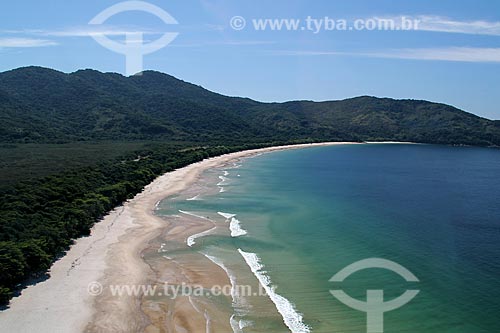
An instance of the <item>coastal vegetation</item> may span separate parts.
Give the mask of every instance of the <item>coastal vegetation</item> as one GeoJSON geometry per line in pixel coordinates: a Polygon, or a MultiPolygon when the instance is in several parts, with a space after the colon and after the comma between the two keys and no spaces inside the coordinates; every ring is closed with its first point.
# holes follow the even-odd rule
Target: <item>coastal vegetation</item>
{"type": "Polygon", "coordinates": [[[114,208],[141,191],[144,186],[151,182],[159,175],[201,160],[205,158],[235,151],[260,147],[256,145],[226,147],[222,146],[212,147],[178,148],[167,146],[157,145],[145,150],[137,151],[124,157],[92,166],[62,172],[58,174],[23,182],[4,190],[0,195],[0,301],[6,303],[20,283],[29,279],[42,277],[55,259],[67,250],[75,238],[88,235],[93,224],[114,208]]]}

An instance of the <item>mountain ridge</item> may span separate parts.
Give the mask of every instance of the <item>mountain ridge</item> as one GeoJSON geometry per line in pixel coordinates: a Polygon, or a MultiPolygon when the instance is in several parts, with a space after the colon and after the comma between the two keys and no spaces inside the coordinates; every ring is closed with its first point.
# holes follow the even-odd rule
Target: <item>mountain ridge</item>
{"type": "Polygon", "coordinates": [[[444,144],[494,146],[500,145],[500,134],[499,121],[490,120],[442,103],[411,99],[394,99],[385,97],[361,96],[340,100],[316,102],[312,101],[260,102],[247,98],[226,96],[157,71],[145,71],[140,75],[126,77],[117,73],[103,73],[89,68],[71,73],[66,73],[42,67],[29,66],[0,73],[0,142],[37,143],[113,140],[187,140],[197,142],[217,141],[235,143],[247,142],[296,141],[407,141],[444,144]]]}

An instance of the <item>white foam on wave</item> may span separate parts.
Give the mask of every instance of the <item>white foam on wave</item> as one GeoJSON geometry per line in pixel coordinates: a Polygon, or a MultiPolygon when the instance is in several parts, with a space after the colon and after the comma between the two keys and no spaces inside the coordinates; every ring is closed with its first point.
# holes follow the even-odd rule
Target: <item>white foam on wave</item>
{"type": "Polygon", "coordinates": [[[292,333],[310,333],[310,327],[303,323],[303,316],[296,310],[294,305],[287,299],[275,292],[270,277],[262,270],[264,267],[261,263],[257,254],[245,252],[240,249],[238,250],[253,273],[257,278],[271,300],[275,305],[278,311],[281,315],[285,324],[289,328],[292,333]]]}
{"type": "Polygon", "coordinates": [[[202,216],[189,212],[181,210],[179,210],[180,213],[195,217],[207,220],[209,220],[209,218],[202,216]]]}
{"type": "MultiPolygon", "coordinates": [[[[211,325],[212,320],[208,313],[208,312],[205,308],[205,311],[203,312],[206,323],[205,330],[206,333],[210,333],[212,331],[211,328],[212,328],[211,325]]],[[[189,301],[191,305],[198,313],[202,313],[202,312],[198,306],[196,305],[191,296],[188,296],[189,301]]]]}
{"type": "Polygon", "coordinates": [[[211,327],[211,322],[212,320],[210,316],[209,315],[207,310],[205,310],[204,315],[206,322],[206,333],[208,333],[212,332],[211,327]]]}
{"type": "Polygon", "coordinates": [[[221,180],[218,184],[217,182],[217,186],[219,186],[226,185],[228,180],[229,180],[228,178],[223,176],[219,176],[220,181],[221,180]]]}
{"type": "Polygon", "coordinates": [[[224,270],[230,281],[231,285],[231,290],[232,306],[237,312],[231,316],[230,320],[230,324],[232,329],[234,333],[243,333],[243,328],[249,325],[244,325],[249,321],[237,320],[237,317],[245,315],[247,312],[242,309],[250,307],[246,301],[243,297],[239,295],[237,287],[236,277],[232,271],[227,268],[223,261],[216,257],[209,255],[206,253],[202,253],[205,257],[224,270]]]}
{"type": "MultiPolygon", "coordinates": [[[[214,227],[208,230],[192,235],[187,238],[186,243],[189,247],[192,247],[195,243],[195,239],[205,236],[211,233],[216,228],[214,225],[214,227]]],[[[179,210],[179,212],[187,215],[207,220],[211,220],[209,218],[202,216],[189,212],[181,210],[179,210]]]]}
{"type": "Polygon", "coordinates": [[[201,311],[198,307],[194,302],[191,296],[188,296],[188,299],[191,305],[195,310],[196,311],[199,313],[201,313],[201,311]]]}
{"type": "Polygon", "coordinates": [[[230,220],[230,224],[229,228],[231,233],[231,237],[237,237],[242,236],[247,234],[246,230],[242,228],[239,220],[235,218],[236,214],[226,213],[222,212],[218,212],[219,215],[223,216],[226,220],[226,221],[230,220]]]}
{"type": "Polygon", "coordinates": [[[217,228],[215,227],[214,227],[210,229],[196,234],[192,235],[187,238],[186,243],[189,247],[191,247],[195,244],[196,244],[195,240],[198,238],[208,235],[214,230],[217,228]]]}
{"type": "Polygon", "coordinates": [[[166,244],[167,243],[162,243],[159,249],[158,248],[158,253],[167,252],[164,248],[165,248],[166,244]]]}
{"type": "Polygon", "coordinates": [[[239,294],[237,289],[236,278],[235,274],[230,270],[227,267],[222,260],[214,256],[212,256],[206,253],[201,253],[206,257],[215,264],[224,270],[230,281],[231,285],[231,295],[233,307],[240,309],[248,306],[246,302],[239,294]]]}
{"type": "Polygon", "coordinates": [[[235,315],[233,314],[230,319],[230,324],[232,329],[234,333],[243,333],[243,329],[247,327],[253,326],[253,322],[248,320],[241,320],[243,319],[237,320],[235,315]]]}
{"type": "Polygon", "coordinates": [[[199,194],[191,198],[185,199],[188,201],[200,200],[199,199],[200,194],[199,196],[199,194]]]}
{"type": "Polygon", "coordinates": [[[240,320],[239,322],[239,326],[240,330],[242,330],[247,327],[253,326],[254,323],[252,321],[248,320],[240,320]]]}
{"type": "Polygon", "coordinates": [[[250,159],[263,155],[263,153],[256,153],[249,156],[246,156],[245,159],[250,159]]]}
{"type": "Polygon", "coordinates": [[[233,217],[234,218],[231,218],[230,226],[231,236],[233,237],[237,237],[242,236],[247,234],[247,231],[241,227],[240,222],[240,221],[233,217]]]}
{"type": "Polygon", "coordinates": [[[216,212],[220,215],[223,216],[226,220],[230,219],[235,216],[237,215],[235,214],[220,212],[216,212]]]}
{"type": "Polygon", "coordinates": [[[230,324],[233,331],[233,333],[243,333],[242,329],[240,328],[239,321],[236,319],[234,313],[230,318],[230,324]]]}
{"type": "Polygon", "coordinates": [[[219,188],[219,193],[221,193],[225,192],[225,188],[222,186],[227,185],[227,181],[230,179],[224,176],[230,175],[229,174],[229,172],[225,171],[223,176],[219,176],[220,182],[216,184],[219,188]]]}

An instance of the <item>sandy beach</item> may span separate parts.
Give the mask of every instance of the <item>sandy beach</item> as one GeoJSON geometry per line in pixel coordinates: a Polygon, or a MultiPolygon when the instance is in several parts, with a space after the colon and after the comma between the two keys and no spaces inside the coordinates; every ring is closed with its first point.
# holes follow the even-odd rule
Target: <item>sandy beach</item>
{"type": "MultiPolygon", "coordinates": [[[[138,195],[114,210],[92,228],[90,237],[78,239],[68,252],[51,267],[49,279],[24,289],[21,295],[11,301],[9,309],[0,312],[0,325],[3,332],[205,332],[232,332],[229,315],[207,305],[202,309],[186,297],[181,297],[171,304],[159,304],[143,298],[139,295],[135,297],[111,295],[109,285],[137,285],[155,283],[159,278],[143,258],[145,251],[158,236],[163,234],[165,239],[185,242],[187,237],[214,227],[209,220],[204,223],[187,220],[183,223],[174,224],[154,214],[155,205],[163,199],[186,189],[195,184],[203,171],[229,163],[234,160],[251,156],[255,154],[279,150],[303,148],[317,146],[349,144],[337,142],[274,147],[238,152],[208,159],[162,175],[150,184],[138,195]]],[[[166,261],[160,280],[179,284],[186,281],[207,286],[228,284],[227,277],[222,268],[212,263],[187,257],[186,262],[171,264],[166,261]]]]}

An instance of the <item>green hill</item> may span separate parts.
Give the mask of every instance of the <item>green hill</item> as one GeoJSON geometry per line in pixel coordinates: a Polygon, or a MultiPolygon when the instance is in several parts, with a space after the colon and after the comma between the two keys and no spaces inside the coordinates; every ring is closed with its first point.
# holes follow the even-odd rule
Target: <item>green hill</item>
{"type": "Polygon", "coordinates": [[[391,140],[430,143],[479,145],[500,145],[500,128],[497,122],[482,118],[447,105],[417,100],[398,100],[365,96],[338,101],[319,102],[297,101],[282,103],[262,103],[248,99],[224,96],[159,72],[147,71],[140,76],[125,77],[121,75],[90,70],[83,70],[68,74],[44,68],[28,67],[0,73],[0,142],[58,143],[62,142],[108,140],[124,140],[215,141],[236,143],[299,140],[391,140]]]}

